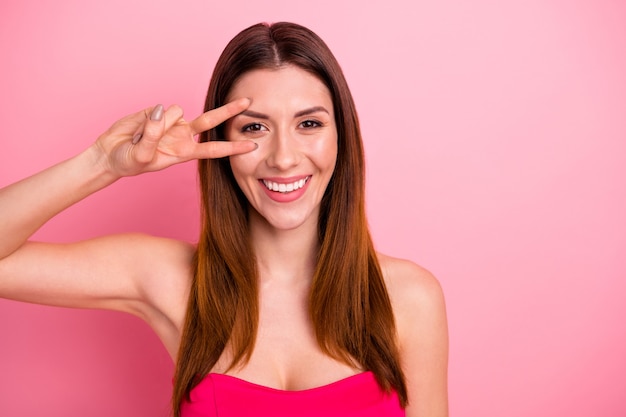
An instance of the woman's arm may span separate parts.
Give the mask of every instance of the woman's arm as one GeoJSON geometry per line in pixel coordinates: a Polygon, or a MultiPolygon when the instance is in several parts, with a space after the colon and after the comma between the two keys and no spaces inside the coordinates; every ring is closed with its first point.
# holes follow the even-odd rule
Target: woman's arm
{"type": "Polygon", "coordinates": [[[448,354],[448,336],[446,312],[444,299],[440,284],[430,272],[408,261],[381,256],[381,266],[387,279],[387,284],[394,311],[399,339],[402,366],[407,380],[409,406],[405,409],[407,417],[448,417],[447,376],[448,354]]]}
{"type": "MultiPolygon", "coordinates": [[[[194,139],[195,134],[212,128],[245,109],[249,102],[243,99],[206,113],[191,122],[186,122],[182,117],[182,110],[175,106],[163,112],[162,107],[151,108],[126,117],[117,122],[83,153],[19,182],[0,190],[0,297],[37,303],[79,307],[110,308],[144,314],[147,307],[141,307],[142,303],[152,303],[151,296],[155,283],[169,275],[179,274],[188,270],[193,249],[188,245],[140,235],[111,236],[72,244],[27,243],[28,238],[53,216],[82,199],[123,177],[163,169],[174,164],[193,159],[219,157],[255,150],[255,145],[250,142],[215,142],[199,144],[194,139]]],[[[167,292],[168,282],[157,284],[157,291],[167,292]]]]}
{"type": "Polygon", "coordinates": [[[220,157],[254,150],[255,146],[252,142],[215,142],[199,144],[193,139],[194,135],[211,128],[244,110],[249,102],[243,99],[206,113],[188,124],[182,117],[182,109],[174,105],[164,112],[162,106],[144,110],[119,120],[91,146],[81,154],[30,177],[0,190],[0,260],[17,249],[38,229],[53,216],[82,199],[114,182],[119,178],[163,169],[169,166],[194,159],[220,157]]]}

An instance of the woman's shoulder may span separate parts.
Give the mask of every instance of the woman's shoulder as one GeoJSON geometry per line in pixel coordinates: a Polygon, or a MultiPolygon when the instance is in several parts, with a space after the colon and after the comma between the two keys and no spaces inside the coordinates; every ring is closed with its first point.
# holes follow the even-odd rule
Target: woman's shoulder
{"type": "Polygon", "coordinates": [[[140,234],[124,236],[127,244],[131,242],[138,247],[134,250],[139,262],[143,263],[143,273],[138,274],[136,284],[142,296],[144,308],[140,310],[138,315],[150,325],[160,338],[170,354],[175,357],[178,348],[186,311],[187,302],[193,274],[193,260],[196,250],[196,246],[188,242],[173,239],[140,234]]]}
{"type": "Polygon", "coordinates": [[[448,333],[446,311],[443,293],[440,283],[428,270],[410,261],[379,255],[379,260],[387,287],[394,315],[402,366],[407,380],[408,395],[410,404],[407,408],[407,415],[435,412],[438,415],[447,415],[447,373],[448,351],[448,333]]]}
{"type": "Polygon", "coordinates": [[[141,279],[167,274],[185,277],[190,269],[196,248],[193,244],[180,240],[141,233],[127,233],[123,234],[108,235],[75,244],[78,249],[82,246],[90,248],[89,253],[93,252],[107,254],[110,262],[117,262],[120,268],[131,271],[141,279]]]}
{"type": "Polygon", "coordinates": [[[124,237],[127,245],[133,245],[137,261],[143,263],[143,272],[140,276],[142,286],[149,292],[156,291],[159,298],[166,296],[176,289],[174,293],[183,296],[186,292],[191,280],[193,265],[193,258],[197,247],[189,242],[173,239],[141,234],[132,234],[124,237]]]}
{"type": "Polygon", "coordinates": [[[173,267],[180,266],[189,266],[196,250],[196,245],[185,241],[170,238],[162,237],[139,233],[134,233],[121,236],[120,238],[126,240],[130,243],[136,244],[139,249],[150,253],[153,260],[159,259],[162,263],[171,263],[173,267]]]}
{"type": "Polygon", "coordinates": [[[408,298],[417,301],[425,299],[442,297],[442,291],[441,286],[437,278],[427,269],[409,260],[392,257],[381,253],[377,253],[379,262],[388,291],[392,297],[399,298],[408,298]]]}
{"type": "Polygon", "coordinates": [[[428,270],[411,261],[392,257],[379,253],[378,258],[394,313],[400,337],[415,333],[421,327],[425,330],[436,322],[445,323],[446,319],[444,295],[441,285],[437,278],[428,270]]]}

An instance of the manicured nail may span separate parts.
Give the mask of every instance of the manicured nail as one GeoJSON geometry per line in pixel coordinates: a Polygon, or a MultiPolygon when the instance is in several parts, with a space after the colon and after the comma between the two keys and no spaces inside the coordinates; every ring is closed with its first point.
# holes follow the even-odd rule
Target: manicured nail
{"type": "Polygon", "coordinates": [[[143,134],[141,133],[143,132],[138,132],[132,139],[132,144],[134,145],[138,143],[141,139],[143,134]]]}
{"type": "Polygon", "coordinates": [[[150,120],[156,121],[160,121],[162,119],[164,110],[163,105],[160,104],[155,107],[151,113],[150,118],[150,120]]]}

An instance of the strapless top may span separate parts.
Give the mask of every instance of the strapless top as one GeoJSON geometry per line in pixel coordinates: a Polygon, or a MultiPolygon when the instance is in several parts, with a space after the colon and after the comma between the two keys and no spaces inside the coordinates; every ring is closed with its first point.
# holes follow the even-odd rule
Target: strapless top
{"type": "Polygon", "coordinates": [[[231,376],[220,374],[208,374],[190,393],[190,401],[185,401],[181,406],[181,417],[295,417],[405,417],[405,412],[401,407],[396,392],[387,393],[380,388],[372,372],[368,371],[354,375],[330,384],[310,389],[294,391],[281,390],[259,385],[231,376]]]}

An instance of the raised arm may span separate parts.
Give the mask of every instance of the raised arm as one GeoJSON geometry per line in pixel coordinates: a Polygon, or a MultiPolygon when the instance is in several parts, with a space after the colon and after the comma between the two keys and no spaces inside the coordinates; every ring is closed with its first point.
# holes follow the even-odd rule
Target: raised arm
{"type": "Polygon", "coordinates": [[[160,106],[146,109],[119,120],[91,146],[80,154],[19,182],[0,190],[0,297],[45,304],[79,307],[109,308],[133,312],[139,315],[146,314],[142,303],[150,303],[154,291],[166,292],[171,289],[165,275],[184,273],[189,267],[192,251],[189,245],[140,235],[118,235],[69,244],[56,244],[27,242],[30,236],[53,216],[82,199],[123,177],[163,169],[174,164],[200,158],[213,158],[251,151],[257,147],[253,142],[221,142],[197,143],[194,138],[196,134],[212,128],[245,109],[250,101],[242,99],[204,114],[190,122],[184,121],[182,111],[177,105],[165,110],[160,106]]]}
{"type": "Polygon", "coordinates": [[[172,165],[194,159],[221,157],[253,150],[256,146],[250,142],[214,142],[199,144],[194,139],[194,135],[211,128],[245,109],[249,102],[244,98],[207,113],[188,123],[184,120],[181,107],[174,106],[164,111],[162,106],[146,109],[119,120],[91,146],[81,154],[0,190],[0,260],[20,247],[38,229],[53,216],[91,194],[111,184],[119,178],[163,169],[172,165]]]}

